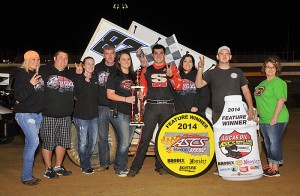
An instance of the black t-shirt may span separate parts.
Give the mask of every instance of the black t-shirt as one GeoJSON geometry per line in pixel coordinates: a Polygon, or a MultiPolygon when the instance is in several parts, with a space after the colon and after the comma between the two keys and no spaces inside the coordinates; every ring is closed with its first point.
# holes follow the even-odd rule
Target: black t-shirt
{"type": "MultiPolygon", "coordinates": [[[[134,79],[131,78],[130,75],[126,74],[121,74],[118,72],[112,72],[108,77],[106,85],[106,88],[109,89],[115,90],[115,92],[117,95],[127,97],[132,96],[132,91],[131,86],[135,85],[134,84],[134,79]]],[[[110,105],[110,108],[113,109],[117,108],[118,112],[120,112],[124,114],[131,115],[132,105],[132,104],[125,102],[125,98],[124,101],[112,101],[110,105]]],[[[137,111],[136,107],[136,103],[135,106],[135,111],[137,111]]],[[[134,95],[136,95],[136,93],[134,90],[134,95]]],[[[137,99],[136,102],[137,104],[137,99]]]]}

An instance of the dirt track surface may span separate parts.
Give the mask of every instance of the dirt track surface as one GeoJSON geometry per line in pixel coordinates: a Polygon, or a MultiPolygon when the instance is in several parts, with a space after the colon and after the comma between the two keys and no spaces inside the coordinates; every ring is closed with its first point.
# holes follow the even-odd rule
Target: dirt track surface
{"type": "MultiPolygon", "coordinates": [[[[212,174],[216,168],[215,163],[208,172],[199,177],[193,178],[179,178],[171,175],[161,176],[154,171],[154,157],[150,156],[146,157],[143,167],[138,175],[133,178],[120,178],[114,174],[113,165],[111,165],[109,171],[101,172],[97,172],[92,175],[82,174],[79,167],[77,166],[66,156],[64,163],[65,167],[73,172],[73,176],[63,177],[56,179],[47,179],[43,177],[44,167],[40,147],[38,150],[35,162],[34,171],[34,175],[42,179],[40,184],[32,187],[23,185],[20,181],[20,177],[22,161],[23,141],[24,139],[21,133],[12,143],[0,145],[0,195],[93,195],[149,195],[153,196],[180,195],[300,195],[300,169],[299,165],[300,159],[300,144],[299,140],[300,136],[300,109],[292,109],[290,112],[291,119],[287,127],[283,142],[284,164],[280,169],[281,176],[271,178],[263,177],[259,179],[250,181],[227,181],[218,176],[212,174]]],[[[264,166],[266,162],[264,151],[260,156],[264,166]]],[[[134,158],[130,155],[129,162],[134,158]]]]}

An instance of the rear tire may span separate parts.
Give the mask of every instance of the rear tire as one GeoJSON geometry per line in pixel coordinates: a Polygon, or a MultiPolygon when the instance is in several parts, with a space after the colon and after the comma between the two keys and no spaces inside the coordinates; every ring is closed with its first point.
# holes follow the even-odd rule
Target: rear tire
{"type": "MultiPolygon", "coordinates": [[[[80,160],[78,150],[78,141],[76,128],[75,124],[72,124],[71,129],[71,148],[67,150],[67,153],[72,162],[78,166],[80,166],[80,160]]],[[[116,134],[111,124],[109,124],[109,128],[108,139],[110,150],[110,159],[111,163],[113,163],[115,159],[117,144],[116,138],[116,134]]],[[[91,158],[91,166],[94,168],[98,168],[100,167],[99,154],[99,150],[98,145],[99,141],[99,137],[97,137],[97,141],[95,149],[91,158]]]]}

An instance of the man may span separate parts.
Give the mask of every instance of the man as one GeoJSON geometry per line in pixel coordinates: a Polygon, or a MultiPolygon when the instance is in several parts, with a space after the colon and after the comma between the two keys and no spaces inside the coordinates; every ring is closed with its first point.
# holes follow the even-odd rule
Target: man
{"type": "Polygon", "coordinates": [[[99,115],[98,119],[99,127],[99,149],[100,167],[97,171],[105,171],[109,169],[110,161],[109,146],[108,139],[109,125],[110,121],[109,119],[110,107],[111,100],[107,99],[106,87],[107,79],[110,73],[116,71],[116,67],[115,62],[116,55],[115,48],[108,45],[103,48],[103,60],[95,66],[95,73],[98,79],[99,88],[98,93],[98,105],[99,115]]]}
{"type": "MultiPolygon", "coordinates": [[[[141,75],[141,86],[145,86],[144,92],[147,100],[145,107],[144,118],[144,123],[145,125],[142,129],[141,137],[139,141],[138,148],[129,171],[127,175],[129,177],[134,177],[138,173],[142,166],[148,147],[150,141],[153,135],[153,133],[158,122],[159,126],[166,119],[174,112],[174,90],[181,90],[183,85],[182,81],[178,73],[177,67],[173,65],[167,65],[165,61],[166,51],[164,45],[156,44],[152,49],[152,53],[154,60],[154,64],[148,67],[143,68],[141,75]]],[[[155,169],[161,175],[168,174],[162,167],[156,158],[155,169]]]]}
{"type": "Polygon", "coordinates": [[[49,178],[56,178],[59,176],[68,176],[72,174],[72,172],[67,170],[62,164],[67,148],[70,148],[70,142],[71,116],[73,111],[74,101],[74,96],[73,91],[74,87],[73,82],[74,72],[65,68],[68,64],[68,53],[59,49],[54,56],[54,65],[49,65],[41,66],[40,70],[40,74],[45,82],[44,108],[42,112],[43,118],[42,120],[40,134],[42,142],[42,154],[45,165],[44,177],[49,178]],[[53,151],[54,149],[56,158],[55,163],[55,167],[52,167],[52,157],[53,151]]]}
{"type": "Polygon", "coordinates": [[[217,68],[210,70],[203,75],[204,58],[199,60],[198,67],[198,71],[196,79],[196,84],[197,88],[200,88],[208,84],[209,84],[211,88],[212,98],[212,108],[213,114],[212,112],[213,123],[216,123],[220,116],[223,110],[225,102],[224,101],[224,97],[228,95],[241,95],[241,91],[242,91],[248,106],[248,117],[250,121],[253,117],[253,103],[251,93],[248,86],[248,81],[241,70],[237,68],[231,67],[229,62],[232,57],[231,53],[230,48],[226,46],[221,46],[218,50],[216,57],[219,62],[217,68]]]}
{"type": "MultiPolygon", "coordinates": [[[[228,95],[241,95],[241,91],[242,91],[248,106],[248,120],[252,120],[254,112],[253,111],[253,103],[251,93],[248,86],[248,81],[241,70],[237,68],[231,67],[229,62],[232,57],[231,53],[230,48],[226,46],[221,46],[218,50],[216,57],[219,62],[216,68],[208,71],[203,75],[204,61],[204,57],[199,60],[198,66],[198,70],[195,83],[197,88],[200,88],[208,84],[210,85],[212,96],[212,119],[214,124],[217,122],[221,115],[225,104],[224,98],[228,95]]],[[[213,174],[218,174],[217,169],[213,174]]]]}

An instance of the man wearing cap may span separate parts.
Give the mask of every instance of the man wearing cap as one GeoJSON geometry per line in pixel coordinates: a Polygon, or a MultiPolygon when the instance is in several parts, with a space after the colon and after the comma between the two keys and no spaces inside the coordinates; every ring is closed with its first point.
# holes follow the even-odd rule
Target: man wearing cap
{"type": "Polygon", "coordinates": [[[204,59],[200,59],[198,66],[198,71],[196,79],[196,84],[197,88],[200,88],[208,84],[209,84],[211,89],[212,95],[212,117],[213,123],[216,123],[220,117],[224,107],[225,102],[224,101],[224,97],[228,95],[241,95],[241,91],[242,91],[248,106],[248,119],[251,120],[253,116],[253,103],[251,93],[248,86],[248,81],[241,69],[233,67],[231,67],[229,62],[232,57],[231,53],[230,48],[226,46],[221,46],[218,50],[216,57],[219,62],[216,68],[208,71],[203,75],[204,59]]]}
{"type": "MultiPolygon", "coordinates": [[[[208,84],[210,85],[212,96],[212,117],[213,123],[217,122],[221,115],[225,104],[224,97],[228,95],[241,95],[241,91],[242,91],[248,106],[248,120],[252,120],[254,112],[253,111],[253,103],[251,93],[248,86],[248,81],[241,69],[233,67],[231,67],[229,62],[232,57],[231,53],[230,48],[226,46],[221,46],[218,50],[216,57],[219,62],[216,68],[208,71],[203,75],[204,61],[204,56],[202,59],[200,56],[200,60],[198,64],[198,70],[195,83],[197,88],[200,88],[208,84]]],[[[218,169],[213,173],[218,175],[218,169]]]]}

